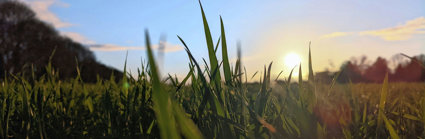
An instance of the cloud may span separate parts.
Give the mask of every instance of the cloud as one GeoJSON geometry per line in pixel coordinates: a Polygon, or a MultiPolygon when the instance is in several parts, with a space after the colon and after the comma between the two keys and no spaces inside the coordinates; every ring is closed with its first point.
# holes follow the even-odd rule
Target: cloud
{"type": "Polygon", "coordinates": [[[52,12],[48,9],[53,5],[54,5],[62,7],[68,7],[69,5],[65,3],[58,0],[23,0],[24,3],[28,4],[31,8],[36,14],[38,18],[51,24],[56,28],[62,28],[72,26],[73,24],[66,22],[65,22],[61,20],[52,12]]]}
{"type": "Polygon", "coordinates": [[[407,40],[413,36],[413,35],[420,34],[425,34],[425,18],[423,17],[418,17],[418,18],[404,22],[406,23],[404,24],[393,27],[375,30],[364,31],[356,32],[334,32],[330,34],[323,35],[321,38],[323,39],[327,39],[345,36],[349,35],[370,36],[379,37],[385,40],[392,41],[407,40]]]}
{"type": "MultiPolygon", "coordinates": [[[[95,44],[93,45],[89,45],[89,49],[93,51],[117,51],[134,50],[144,50],[147,48],[144,46],[123,46],[111,44],[95,44]]],[[[164,42],[165,49],[164,47],[163,51],[166,52],[174,52],[178,51],[183,50],[183,47],[179,45],[173,44],[167,43],[169,42],[164,42]]],[[[153,46],[152,44],[152,48],[157,50],[159,47],[159,45],[158,44],[154,44],[153,46]]]]}
{"type": "Polygon", "coordinates": [[[425,34],[425,19],[424,17],[420,17],[415,19],[408,21],[403,25],[401,25],[394,27],[378,30],[366,31],[360,32],[359,35],[366,35],[379,37],[383,39],[391,41],[402,40],[406,40],[410,38],[412,36],[416,34],[425,34]]]}
{"type": "Polygon", "coordinates": [[[122,46],[111,44],[95,44],[93,45],[89,45],[89,49],[95,51],[116,51],[133,50],[145,50],[145,47],[137,46],[122,46]]]}
{"type": "MultiPolygon", "coordinates": [[[[167,53],[169,52],[173,52],[180,51],[184,49],[183,46],[175,44],[171,44],[167,42],[159,42],[164,44],[161,44],[165,46],[166,47],[162,50],[167,53]]],[[[160,45],[156,44],[152,46],[154,49],[158,49],[160,47],[158,46],[160,45]]]]}
{"type": "Polygon", "coordinates": [[[324,35],[320,38],[323,39],[327,39],[332,38],[341,37],[353,34],[354,33],[348,32],[332,32],[334,33],[324,35]]]}
{"type": "Polygon", "coordinates": [[[77,42],[87,45],[92,45],[96,44],[96,42],[91,40],[80,34],[75,32],[62,32],[61,34],[64,36],[68,37],[77,42]]]}
{"type": "MultiPolygon", "coordinates": [[[[77,42],[81,43],[86,46],[91,50],[94,51],[117,51],[136,50],[144,50],[147,48],[144,46],[124,46],[112,44],[96,44],[96,42],[87,38],[84,36],[78,33],[74,32],[63,32],[62,35],[66,37],[68,37],[77,42]]],[[[169,42],[161,42],[159,43],[163,43],[164,47],[163,51],[167,53],[168,52],[174,52],[178,51],[183,50],[183,47],[179,45],[173,44],[167,43],[169,42]]],[[[158,43],[151,46],[154,49],[158,49],[159,47],[158,43]]]]}

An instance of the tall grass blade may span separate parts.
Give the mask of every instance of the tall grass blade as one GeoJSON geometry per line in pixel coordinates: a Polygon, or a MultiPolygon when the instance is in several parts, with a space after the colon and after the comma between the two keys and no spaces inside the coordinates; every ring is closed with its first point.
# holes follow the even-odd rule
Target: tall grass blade
{"type": "Polygon", "coordinates": [[[223,21],[221,15],[220,18],[221,28],[222,44],[222,51],[223,65],[223,69],[225,77],[225,81],[228,86],[231,82],[231,71],[228,56],[227,50],[227,46],[225,32],[223,21]]]}
{"type": "Polygon", "coordinates": [[[180,90],[182,86],[184,86],[187,81],[193,74],[194,67],[192,66],[191,65],[190,70],[186,76],[182,81],[177,87],[176,92],[180,90]]]}
{"type": "Polygon", "coordinates": [[[291,81],[292,75],[293,72],[296,67],[295,65],[291,70],[287,80],[287,86],[289,86],[291,81]]]}
{"type": "Polygon", "coordinates": [[[172,108],[171,101],[167,92],[166,93],[160,82],[160,78],[154,58],[150,42],[148,31],[146,29],[145,34],[146,38],[145,38],[147,50],[147,52],[150,68],[152,80],[152,95],[154,104],[154,108],[158,122],[158,126],[160,130],[160,137],[164,139],[173,139],[180,138],[177,131],[176,126],[175,120],[173,114],[172,108]]]}
{"type": "Polygon", "coordinates": [[[299,83],[300,93],[302,90],[302,88],[303,84],[302,86],[303,82],[302,75],[302,69],[301,64],[300,62],[299,69],[298,82],[299,83]]]}
{"type": "MultiPolygon", "coordinates": [[[[206,17],[202,6],[201,2],[199,1],[200,6],[202,15],[203,22],[205,34],[206,41],[208,50],[211,70],[211,74],[212,73],[218,68],[218,62],[217,58],[215,54],[213,42],[211,35],[211,34],[206,17]]],[[[217,84],[220,84],[221,80],[220,73],[218,70],[218,73],[213,79],[211,83],[214,82],[217,84]]]]}
{"type": "Polygon", "coordinates": [[[257,71],[252,75],[251,80],[257,75],[258,71],[257,71]]]}
{"type": "Polygon", "coordinates": [[[312,74],[314,74],[312,66],[311,50],[311,40],[309,43],[309,72],[308,81],[311,83],[315,82],[314,81],[314,75],[312,74]]]}
{"type": "Polygon", "coordinates": [[[388,73],[387,73],[384,79],[383,84],[381,90],[381,92],[379,104],[377,124],[377,130],[379,131],[381,128],[383,120],[385,107],[387,97],[388,93],[388,73]]]}
{"type": "Polygon", "coordinates": [[[203,87],[205,94],[201,103],[198,108],[199,109],[198,111],[199,113],[203,113],[205,111],[203,111],[207,104],[207,102],[208,100],[213,109],[215,113],[221,116],[224,116],[224,112],[222,108],[217,99],[217,95],[213,93],[209,87],[208,88],[208,84],[205,78],[201,73],[202,73],[202,71],[198,63],[194,58],[192,54],[186,44],[180,36],[177,36],[179,39],[183,44],[188,55],[191,60],[195,65],[198,71],[199,77],[204,87],[203,87]]]}
{"type": "Polygon", "coordinates": [[[277,81],[282,73],[284,72],[282,71],[280,72],[279,73],[276,78],[275,81],[277,81]]]}
{"type": "Polygon", "coordinates": [[[216,44],[214,51],[216,53],[217,53],[218,47],[220,43],[221,39],[220,37],[219,37],[216,44]]]}

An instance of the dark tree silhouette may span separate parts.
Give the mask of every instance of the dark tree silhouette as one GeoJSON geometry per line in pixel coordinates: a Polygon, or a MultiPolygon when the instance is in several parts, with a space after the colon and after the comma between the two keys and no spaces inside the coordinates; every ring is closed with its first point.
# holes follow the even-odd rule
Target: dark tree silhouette
{"type": "MultiPolygon", "coordinates": [[[[393,63],[398,66],[394,69],[393,73],[388,66],[388,63],[386,59],[379,57],[376,60],[372,65],[365,64],[365,62],[360,62],[356,59],[349,61],[342,65],[340,70],[341,74],[338,76],[337,81],[341,83],[346,83],[350,81],[354,83],[362,82],[366,82],[381,83],[385,77],[388,72],[390,82],[420,82],[425,81],[425,69],[423,65],[425,65],[425,55],[418,55],[407,61],[398,60],[400,63],[393,63]]],[[[364,61],[365,57],[360,61],[364,61]]],[[[323,75],[325,72],[319,74],[323,75]]],[[[404,56],[400,58],[405,58],[404,56]]]]}
{"type": "Polygon", "coordinates": [[[364,81],[364,79],[362,75],[362,72],[359,65],[353,64],[353,62],[349,61],[347,62],[341,66],[340,71],[341,72],[337,79],[338,82],[342,83],[346,83],[350,82],[350,81],[355,83],[364,81]]]}
{"type": "Polygon", "coordinates": [[[24,4],[14,1],[0,2],[0,68],[1,78],[5,73],[12,74],[16,74],[31,75],[32,71],[38,77],[39,77],[46,73],[45,68],[49,62],[49,57],[55,52],[51,60],[52,65],[59,73],[60,80],[61,79],[73,78],[77,76],[77,72],[76,68],[78,63],[81,70],[81,76],[84,81],[91,82],[96,81],[98,75],[102,78],[109,78],[112,73],[119,79],[124,75],[119,71],[108,67],[97,62],[93,53],[84,46],[66,37],[62,36],[50,25],[43,22],[35,17],[35,13],[24,4]]]}
{"type": "Polygon", "coordinates": [[[366,69],[363,75],[363,76],[366,80],[366,82],[372,82],[381,83],[385,77],[387,73],[390,74],[390,69],[389,71],[388,65],[386,59],[379,57],[378,57],[374,63],[366,69]]]}
{"type": "Polygon", "coordinates": [[[416,57],[413,57],[413,58],[410,62],[406,63],[399,63],[396,68],[394,74],[391,75],[390,78],[392,81],[403,82],[417,82],[424,81],[425,78],[424,77],[425,73],[424,70],[420,64],[421,63],[425,62],[424,61],[423,59],[421,60],[420,56],[416,57]]]}

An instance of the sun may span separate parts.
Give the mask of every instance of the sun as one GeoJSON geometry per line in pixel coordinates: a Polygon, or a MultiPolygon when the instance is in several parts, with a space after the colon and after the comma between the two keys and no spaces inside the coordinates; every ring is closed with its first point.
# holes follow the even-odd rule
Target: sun
{"type": "Polygon", "coordinates": [[[284,64],[287,68],[291,69],[298,65],[298,63],[299,65],[301,61],[301,57],[298,54],[294,53],[290,53],[286,55],[284,59],[284,64]]]}

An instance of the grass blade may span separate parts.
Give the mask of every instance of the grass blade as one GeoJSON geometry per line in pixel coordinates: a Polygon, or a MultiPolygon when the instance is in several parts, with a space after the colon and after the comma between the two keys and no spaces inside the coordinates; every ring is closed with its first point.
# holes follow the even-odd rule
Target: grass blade
{"type": "Polygon", "coordinates": [[[314,75],[312,74],[314,74],[312,66],[311,50],[311,49],[310,45],[311,47],[311,42],[309,42],[309,74],[308,81],[311,83],[315,82],[314,81],[314,75]]]}
{"type": "MultiPolygon", "coordinates": [[[[212,39],[211,34],[206,17],[202,6],[201,2],[199,1],[200,6],[202,15],[203,22],[205,35],[207,45],[209,56],[211,70],[210,73],[213,73],[218,67],[218,62],[217,58],[215,54],[214,47],[212,39]]],[[[221,80],[220,73],[219,70],[217,75],[213,78],[212,82],[216,82],[216,84],[220,84],[221,80]]]]}
{"type": "Polygon", "coordinates": [[[193,121],[188,118],[185,116],[186,114],[179,104],[175,103],[174,105],[173,103],[173,110],[175,114],[176,115],[174,115],[176,119],[182,133],[186,138],[191,139],[200,139],[204,137],[202,135],[198,128],[193,121]]]}
{"type": "Polygon", "coordinates": [[[400,138],[397,133],[393,127],[390,122],[385,115],[381,115],[383,120],[384,120],[385,124],[386,127],[389,132],[392,139],[398,139],[400,138]]]}
{"type": "Polygon", "coordinates": [[[167,92],[166,93],[160,82],[160,78],[154,58],[150,42],[148,31],[146,29],[145,34],[146,38],[145,38],[147,50],[147,53],[149,61],[151,71],[152,79],[152,94],[154,104],[154,108],[158,122],[158,124],[160,131],[160,137],[164,139],[171,139],[180,138],[176,129],[176,124],[174,119],[173,116],[171,101],[167,92]]]}
{"type": "Polygon", "coordinates": [[[381,129],[382,124],[383,120],[385,107],[387,95],[388,95],[388,73],[387,73],[383,82],[383,86],[382,86],[380,99],[379,104],[378,116],[377,123],[377,130],[381,129]]]}
{"type": "Polygon", "coordinates": [[[287,86],[289,87],[291,81],[292,75],[293,72],[296,67],[295,65],[291,70],[287,81],[287,86]]]}
{"type": "Polygon", "coordinates": [[[227,46],[224,27],[223,21],[220,15],[221,30],[222,42],[222,51],[223,65],[223,69],[225,77],[226,84],[230,84],[231,80],[231,71],[229,63],[228,55],[227,50],[227,46]]]}
{"type": "Polygon", "coordinates": [[[221,39],[220,37],[219,37],[216,44],[214,51],[216,53],[217,53],[218,47],[220,43],[221,39]]]}

